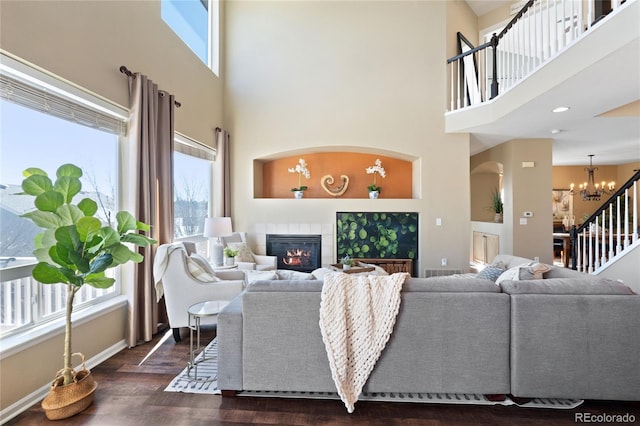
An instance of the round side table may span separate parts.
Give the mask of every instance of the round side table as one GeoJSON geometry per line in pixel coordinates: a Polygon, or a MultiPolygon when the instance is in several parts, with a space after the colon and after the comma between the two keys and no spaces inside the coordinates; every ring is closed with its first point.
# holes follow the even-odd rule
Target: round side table
{"type": "Polygon", "coordinates": [[[199,363],[207,359],[201,344],[200,338],[201,324],[201,319],[203,318],[217,315],[230,301],[205,301],[189,306],[188,311],[188,326],[190,330],[190,358],[187,371],[187,376],[191,378],[191,370],[194,370],[193,380],[198,381],[208,381],[215,380],[215,377],[209,377],[199,378],[197,368],[199,363]],[[203,356],[196,361],[196,355],[201,352],[203,356]],[[194,332],[196,332],[196,346],[194,350],[194,332]]]}

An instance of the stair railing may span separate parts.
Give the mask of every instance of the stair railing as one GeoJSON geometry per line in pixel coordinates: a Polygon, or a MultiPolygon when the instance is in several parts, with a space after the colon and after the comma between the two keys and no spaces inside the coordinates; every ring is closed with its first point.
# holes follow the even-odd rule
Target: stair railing
{"type": "Polygon", "coordinates": [[[601,206],[579,227],[573,226],[570,231],[571,239],[571,264],[572,269],[590,273],[596,272],[617,256],[621,254],[632,244],[639,240],[638,220],[638,207],[640,171],[636,169],[636,173],[601,206]]]}
{"type": "Polygon", "coordinates": [[[611,9],[603,9],[603,1],[593,0],[578,1],[572,0],[529,0],[504,28],[499,34],[494,33],[489,41],[474,47],[458,32],[461,46],[465,45],[469,49],[447,60],[450,75],[449,112],[485,102],[507,91],[573,43],[609,12],[620,7],[627,0],[610,0],[611,9]]]}

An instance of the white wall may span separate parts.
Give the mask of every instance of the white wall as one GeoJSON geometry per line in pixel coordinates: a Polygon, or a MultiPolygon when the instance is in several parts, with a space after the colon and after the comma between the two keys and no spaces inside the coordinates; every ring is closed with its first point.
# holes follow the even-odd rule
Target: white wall
{"type": "MultiPolygon", "coordinates": [[[[231,133],[233,178],[233,217],[235,229],[251,231],[257,223],[335,223],[335,211],[415,211],[420,213],[420,269],[440,266],[441,257],[448,257],[450,267],[468,267],[469,237],[469,144],[467,135],[445,135],[444,130],[444,112],[446,93],[446,58],[452,55],[447,39],[455,40],[455,29],[446,28],[446,2],[335,2],[317,1],[295,2],[228,2],[226,9],[227,51],[225,97],[226,124],[231,133]],[[253,159],[344,147],[419,158],[416,176],[417,198],[409,200],[319,199],[253,199],[253,159]],[[442,218],[442,226],[435,227],[436,218],[442,218]]],[[[322,171],[312,171],[312,179],[320,179],[322,171]]]]}

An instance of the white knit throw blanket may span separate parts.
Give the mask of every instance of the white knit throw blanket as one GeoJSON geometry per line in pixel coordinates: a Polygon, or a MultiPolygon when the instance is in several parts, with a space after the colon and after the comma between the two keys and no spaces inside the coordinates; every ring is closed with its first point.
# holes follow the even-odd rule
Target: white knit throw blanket
{"type": "Polygon", "coordinates": [[[350,414],[354,411],[354,405],[385,346],[392,332],[401,301],[400,293],[405,279],[410,274],[400,273],[384,276],[353,276],[343,273],[338,272],[325,275],[321,298],[320,313],[320,327],[330,366],[332,377],[338,393],[350,414]]]}

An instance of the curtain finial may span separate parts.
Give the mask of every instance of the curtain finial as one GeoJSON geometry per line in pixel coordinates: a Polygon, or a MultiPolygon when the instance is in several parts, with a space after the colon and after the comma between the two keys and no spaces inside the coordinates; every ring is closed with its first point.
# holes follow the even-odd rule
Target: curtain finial
{"type": "Polygon", "coordinates": [[[135,78],[134,72],[133,74],[126,66],[122,65],[119,69],[121,73],[122,73],[130,77],[135,78]]]}

